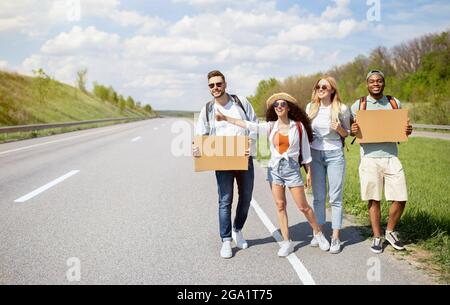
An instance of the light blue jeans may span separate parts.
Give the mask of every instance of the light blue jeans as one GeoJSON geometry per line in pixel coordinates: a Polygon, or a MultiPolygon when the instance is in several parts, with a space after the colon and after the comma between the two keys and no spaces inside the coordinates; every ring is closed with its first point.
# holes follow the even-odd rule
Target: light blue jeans
{"type": "Polygon", "coordinates": [[[328,194],[332,215],[332,229],[342,229],[343,207],[343,192],[345,172],[346,163],[345,161],[343,149],[332,150],[328,151],[311,149],[312,157],[312,184],[314,201],[313,201],[314,211],[319,225],[324,225],[326,222],[326,211],[327,179],[328,181],[328,194]]]}

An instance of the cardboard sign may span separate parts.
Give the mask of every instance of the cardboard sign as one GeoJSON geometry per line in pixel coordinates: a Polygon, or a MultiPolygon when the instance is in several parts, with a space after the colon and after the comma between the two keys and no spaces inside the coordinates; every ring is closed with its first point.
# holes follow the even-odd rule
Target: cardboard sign
{"type": "Polygon", "coordinates": [[[195,172],[218,170],[248,170],[248,157],[245,156],[245,151],[249,146],[247,136],[198,136],[194,138],[194,145],[200,148],[201,157],[194,158],[195,172]]]}
{"type": "Polygon", "coordinates": [[[405,129],[408,123],[408,110],[404,109],[398,109],[394,110],[358,110],[356,113],[356,119],[361,131],[361,137],[357,138],[358,143],[371,143],[394,142],[404,142],[408,141],[408,137],[406,136],[405,129]]]}

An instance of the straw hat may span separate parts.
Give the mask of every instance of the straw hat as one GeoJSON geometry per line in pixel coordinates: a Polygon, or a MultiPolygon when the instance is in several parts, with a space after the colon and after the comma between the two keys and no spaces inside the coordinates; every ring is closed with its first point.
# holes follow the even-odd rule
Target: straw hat
{"type": "Polygon", "coordinates": [[[283,93],[278,93],[274,94],[268,98],[266,104],[268,109],[269,108],[273,105],[274,102],[278,100],[282,100],[296,104],[298,104],[297,100],[292,96],[286,93],[282,92],[283,93]]]}

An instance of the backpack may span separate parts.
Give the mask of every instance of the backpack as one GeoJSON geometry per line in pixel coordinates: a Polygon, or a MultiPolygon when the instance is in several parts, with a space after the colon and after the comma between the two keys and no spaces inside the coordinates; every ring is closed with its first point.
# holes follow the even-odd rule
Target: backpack
{"type": "MultiPolygon", "coordinates": [[[[359,106],[359,110],[366,110],[367,108],[367,96],[365,96],[360,98],[359,106]]],[[[393,110],[399,109],[398,105],[394,98],[392,96],[388,95],[386,95],[393,110]]],[[[353,145],[356,139],[356,136],[355,136],[351,143],[353,145]]],[[[353,119],[351,123],[355,122],[353,121],[353,119]]]]}
{"type": "MultiPolygon", "coordinates": [[[[308,172],[306,167],[304,164],[302,165],[303,158],[302,155],[302,142],[303,130],[302,126],[300,122],[295,122],[298,130],[300,143],[299,148],[300,146],[298,161],[300,168],[303,167],[304,167],[306,173],[308,172]]],[[[272,124],[269,129],[269,137],[270,137],[271,134],[274,126],[272,124]]],[[[269,142],[269,138],[268,139],[269,142]]]]}
{"type": "MultiPolygon", "coordinates": [[[[214,100],[211,101],[207,102],[206,107],[205,116],[206,114],[206,121],[209,128],[210,125],[209,113],[211,113],[213,109],[214,101],[214,100]]],[[[242,103],[238,97],[237,95],[230,95],[234,102],[236,104],[242,109],[245,115],[245,117],[247,121],[250,121],[248,117],[247,113],[242,103]]]]}

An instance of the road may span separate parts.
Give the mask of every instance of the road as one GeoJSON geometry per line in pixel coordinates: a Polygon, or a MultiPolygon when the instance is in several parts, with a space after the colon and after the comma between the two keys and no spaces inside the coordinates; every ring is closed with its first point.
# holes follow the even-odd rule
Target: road
{"type": "Polygon", "coordinates": [[[215,177],[212,172],[194,173],[191,156],[174,156],[174,143],[181,138],[176,126],[191,126],[190,121],[165,118],[88,130],[0,145],[0,284],[245,284],[428,284],[431,280],[420,271],[386,251],[380,255],[371,254],[368,241],[361,237],[356,226],[346,221],[341,237],[345,244],[342,254],[334,255],[310,247],[311,229],[289,198],[288,208],[291,236],[296,245],[295,252],[288,259],[277,257],[278,245],[272,232],[277,225],[277,219],[271,195],[265,179],[265,170],[256,163],[254,199],[244,231],[249,244],[249,249],[236,251],[230,260],[222,259],[219,254],[221,244],[218,234],[217,195],[215,177]]]}
{"type": "Polygon", "coordinates": [[[439,139],[446,140],[450,140],[450,133],[429,132],[426,131],[412,131],[414,132],[410,135],[413,137],[422,137],[439,139]]]}

